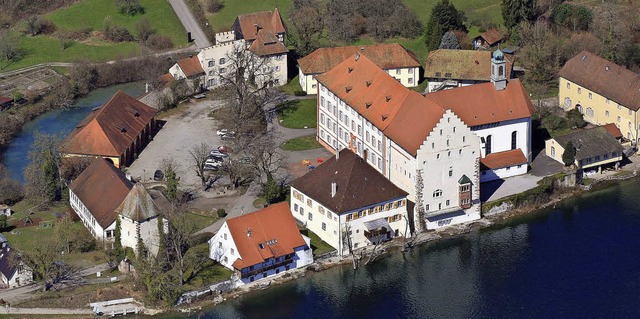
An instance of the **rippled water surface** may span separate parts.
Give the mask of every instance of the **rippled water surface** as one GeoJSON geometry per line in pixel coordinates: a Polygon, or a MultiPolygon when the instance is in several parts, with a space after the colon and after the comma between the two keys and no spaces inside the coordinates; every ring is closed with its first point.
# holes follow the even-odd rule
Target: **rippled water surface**
{"type": "Polygon", "coordinates": [[[640,181],[630,181],[568,201],[551,210],[514,220],[510,224],[419,247],[406,254],[395,254],[355,271],[348,265],[317,273],[310,273],[304,278],[225,302],[191,317],[196,318],[466,318],[640,318],[640,181]]]}
{"type": "Polygon", "coordinates": [[[24,125],[20,134],[13,139],[2,154],[2,162],[8,169],[13,177],[21,182],[24,181],[23,173],[24,169],[28,164],[27,157],[30,147],[34,140],[34,133],[37,131],[48,134],[59,133],[65,135],[69,133],[83,118],[87,116],[92,109],[101,105],[108,101],[115,92],[121,90],[132,96],[138,96],[144,93],[144,84],[136,82],[108,87],[95,90],[90,93],[86,96],[77,100],[71,108],[67,110],[55,110],[41,115],[24,125]]]}

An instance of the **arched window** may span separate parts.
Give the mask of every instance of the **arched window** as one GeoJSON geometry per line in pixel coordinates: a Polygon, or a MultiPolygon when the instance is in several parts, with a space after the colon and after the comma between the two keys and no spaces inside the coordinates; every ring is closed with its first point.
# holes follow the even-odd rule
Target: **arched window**
{"type": "Polygon", "coordinates": [[[517,131],[513,131],[511,135],[511,149],[514,150],[517,148],[517,131]]]}
{"type": "Polygon", "coordinates": [[[555,147],[552,146],[551,149],[551,157],[555,157],[555,151],[556,153],[555,148],[555,147]]]}
{"type": "Polygon", "coordinates": [[[587,107],[586,111],[586,115],[589,117],[593,117],[594,116],[594,112],[592,108],[591,107],[587,107]]]}
{"type": "Polygon", "coordinates": [[[570,98],[569,97],[565,97],[564,104],[565,108],[570,108],[572,106],[572,102],[570,98]]]}
{"type": "Polygon", "coordinates": [[[213,60],[212,60],[208,62],[208,67],[213,67],[215,65],[215,61],[213,60]]]}
{"type": "Polygon", "coordinates": [[[499,66],[498,70],[499,70],[498,74],[499,76],[503,76],[504,74],[504,68],[503,66],[499,66]]]}
{"type": "Polygon", "coordinates": [[[437,198],[441,197],[443,192],[442,191],[441,189],[437,189],[437,190],[433,192],[433,198],[437,198]]]}
{"type": "Polygon", "coordinates": [[[489,135],[486,137],[485,148],[485,156],[488,156],[492,151],[491,146],[492,148],[492,137],[493,136],[489,135]]]}
{"type": "Polygon", "coordinates": [[[582,106],[579,104],[578,105],[577,103],[576,108],[582,115],[584,113],[583,110],[582,106]]]}

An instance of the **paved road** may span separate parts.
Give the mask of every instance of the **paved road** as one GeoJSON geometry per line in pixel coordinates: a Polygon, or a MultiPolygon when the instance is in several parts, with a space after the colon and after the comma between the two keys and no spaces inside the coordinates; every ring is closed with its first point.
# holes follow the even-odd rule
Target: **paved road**
{"type": "Polygon", "coordinates": [[[195,41],[197,47],[201,49],[211,46],[211,44],[203,30],[200,27],[197,21],[188,7],[184,1],[185,0],[169,0],[170,3],[183,25],[186,31],[191,33],[192,37],[195,41]]]}
{"type": "Polygon", "coordinates": [[[3,311],[0,307],[0,314],[6,313],[11,314],[48,315],[89,315],[94,314],[92,310],[88,308],[86,309],[79,309],[57,308],[24,308],[6,307],[6,305],[3,311]]]}

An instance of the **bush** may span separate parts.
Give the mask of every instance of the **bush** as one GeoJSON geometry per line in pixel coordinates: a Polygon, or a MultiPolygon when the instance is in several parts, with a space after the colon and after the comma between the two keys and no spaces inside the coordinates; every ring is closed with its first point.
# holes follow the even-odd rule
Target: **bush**
{"type": "Polygon", "coordinates": [[[223,209],[218,209],[217,211],[217,215],[219,218],[223,218],[227,216],[227,214],[225,210],[223,209]]]}
{"type": "Polygon", "coordinates": [[[295,96],[305,96],[308,94],[304,91],[300,90],[295,90],[294,93],[295,96]]]}
{"type": "Polygon", "coordinates": [[[108,40],[116,42],[123,42],[132,41],[134,38],[126,28],[119,26],[111,26],[105,29],[105,36],[108,40]]]}
{"type": "Polygon", "coordinates": [[[207,0],[206,3],[206,8],[208,12],[212,13],[216,13],[221,10],[224,6],[221,0],[207,0]]]}
{"type": "Polygon", "coordinates": [[[137,0],[116,0],[116,4],[118,7],[121,13],[133,16],[137,14],[142,14],[144,13],[144,9],[137,0]]]}
{"type": "Polygon", "coordinates": [[[172,41],[169,37],[153,34],[148,37],[148,38],[146,42],[146,45],[151,48],[155,50],[163,50],[172,48],[174,45],[172,41]]]}
{"type": "Polygon", "coordinates": [[[192,247],[205,243],[207,243],[214,235],[213,233],[207,232],[203,232],[205,233],[200,233],[195,235],[190,238],[189,242],[189,246],[192,247]]]}
{"type": "Polygon", "coordinates": [[[78,251],[84,253],[88,252],[93,251],[96,249],[97,245],[95,238],[86,236],[78,236],[76,241],[73,244],[73,250],[78,251]]]}

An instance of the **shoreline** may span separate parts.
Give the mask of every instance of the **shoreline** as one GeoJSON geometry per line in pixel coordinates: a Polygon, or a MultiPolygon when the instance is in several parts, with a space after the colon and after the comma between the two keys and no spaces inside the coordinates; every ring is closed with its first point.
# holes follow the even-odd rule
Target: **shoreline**
{"type": "MultiPolygon", "coordinates": [[[[396,253],[403,253],[424,244],[444,239],[450,239],[476,231],[506,224],[518,217],[538,213],[545,209],[569,199],[578,197],[588,192],[607,188],[617,184],[622,181],[629,180],[637,177],[636,171],[631,174],[613,179],[602,179],[586,188],[579,185],[569,188],[554,191],[549,200],[541,204],[526,204],[516,208],[510,208],[504,212],[494,213],[471,222],[452,226],[437,230],[420,233],[409,239],[392,240],[379,246],[377,253],[370,262],[374,262],[377,258],[396,253]]],[[[327,269],[346,264],[353,264],[353,258],[349,256],[341,257],[337,255],[315,259],[313,264],[306,267],[282,274],[264,282],[253,283],[236,288],[232,291],[216,295],[206,295],[186,305],[164,310],[155,309],[148,314],[171,313],[193,313],[211,308],[230,299],[235,299],[255,291],[269,288],[306,276],[307,272],[320,272],[327,269]]],[[[366,265],[366,254],[361,254],[359,267],[366,265]]]]}

